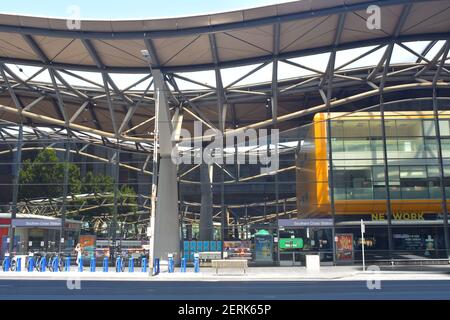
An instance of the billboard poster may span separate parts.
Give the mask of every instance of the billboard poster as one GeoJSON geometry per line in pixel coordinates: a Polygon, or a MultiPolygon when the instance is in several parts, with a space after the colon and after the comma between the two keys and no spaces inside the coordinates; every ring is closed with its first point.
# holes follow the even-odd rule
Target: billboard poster
{"type": "Polygon", "coordinates": [[[353,234],[337,234],[336,237],[336,260],[342,262],[352,262],[353,260],[353,234]]]}
{"type": "Polygon", "coordinates": [[[251,241],[224,241],[224,252],[227,252],[227,255],[229,259],[251,259],[251,241]]]}
{"type": "Polygon", "coordinates": [[[80,243],[82,250],[82,254],[83,258],[88,259],[94,257],[95,252],[96,236],[94,235],[80,235],[80,243]]]}
{"type": "Polygon", "coordinates": [[[260,262],[269,262],[273,261],[273,239],[271,235],[258,235],[256,234],[254,240],[255,238],[255,261],[260,262]]]}

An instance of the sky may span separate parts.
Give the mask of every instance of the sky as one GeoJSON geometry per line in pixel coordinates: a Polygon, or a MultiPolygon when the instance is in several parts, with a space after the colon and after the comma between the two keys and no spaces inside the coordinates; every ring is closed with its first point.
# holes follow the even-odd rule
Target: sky
{"type": "Polygon", "coordinates": [[[82,19],[134,19],[185,16],[237,10],[241,9],[281,3],[291,1],[289,0],[228,0],[224,1],[216,0],[130,0],[123,1],[113,0],[14,0],[0,0],[0,12],[28,15],[56,17],[68,17],[70,14],[70,6],[79,6],[82,19]]]}

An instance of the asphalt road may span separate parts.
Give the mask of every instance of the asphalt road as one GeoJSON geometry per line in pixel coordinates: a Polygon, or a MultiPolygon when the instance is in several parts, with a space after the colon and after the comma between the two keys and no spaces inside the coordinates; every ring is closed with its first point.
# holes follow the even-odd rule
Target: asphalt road
{"type": "Polygon", "coordinates": [[[368,290],[366,281],[242,281],[203,282],[151,281],[82,281],[79,289],[68,289],[67,281],[51,280],[0,280],[0,300],[17,299],[61,300],[82,299],[159,300],[281,300],[333,300],[340,299],[375,300],[398,299],[407,300],[422,299],[439,300],[450,299],[450,281],[442,280],[392,281],[382,281],[380,289],[368,290]]]}

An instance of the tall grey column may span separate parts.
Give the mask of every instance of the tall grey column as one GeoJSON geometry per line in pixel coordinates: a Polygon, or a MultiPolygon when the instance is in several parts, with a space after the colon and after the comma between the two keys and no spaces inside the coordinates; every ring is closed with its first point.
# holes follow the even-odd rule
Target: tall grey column
{"type": "Polygon", "coordinates": [[[167,97],[168,89],[165,84],[163,75],[159,69],[153,69],[152,71],[154,82],[156,99],[155,104],[156,118],[157,124],[158,146],[155,146],[155,152],[159,152],[158,166],[157,187],[155,212],[152,212],[151,219],[150,257],[152,262],[154,258],[159,258],[163,261],[167,260],[169,253],[177,253],[174,257],[177,261],[179,260],[180,246],[180,236],[179,225],[177,172],[177,168],[171,158],[171,154],[173,146],[171,137],[173,130],[167,97]]]}
{"type": "Polygon", "coordinates": [[[212,190],[211,186],[212,180],[212,165],[202,162],[200,165],[201,198],[200,219],[200,229],[199,240],[205,241],[209,241],[213,240],[213,229],[212,190]]]}

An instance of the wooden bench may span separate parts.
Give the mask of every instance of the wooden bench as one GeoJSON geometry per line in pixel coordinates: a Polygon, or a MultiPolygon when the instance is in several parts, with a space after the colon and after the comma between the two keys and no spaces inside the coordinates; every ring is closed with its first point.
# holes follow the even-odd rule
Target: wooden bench
{"type": "Polygon", "coordinates": [[[223,259],[225,260],[213,260],[211,261],[212,265],[212,267],[216,269],[216,274],[218,274],[218,269],[221,268],[242,268],[245,275],[248,265],[248,261],[243,259],[241,260],[235,260],[231,259],[227,260],[223,259]]]}

